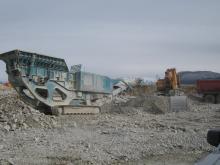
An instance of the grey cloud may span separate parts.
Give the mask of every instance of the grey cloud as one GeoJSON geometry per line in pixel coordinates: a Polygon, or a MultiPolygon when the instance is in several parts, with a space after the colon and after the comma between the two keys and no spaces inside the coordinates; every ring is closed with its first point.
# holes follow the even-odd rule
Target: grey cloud
{"type": "MultiPolygon", "coordinates": [[[[120,76],[134,76],[155,77],[156,73],[162,75],[165,69],[169,67],[176,67],[180,70],[211,70],[220,72],[218,61],[220,60],[220,30],[220,23],[219,19],[220,15],[220,1],[214,0],[212,1],[198,0],[193,1],[189,0],[184,1],[164,0],[159,1],[149,0],[114,0],[110,1],[104,0],[84,0],[80,1],[70,0],[63,1],[53,0],[49,0],[45,1],[41,0],[23,0],[17,1],[9,0],[0,2],[0,52],[8,51],[16,48],[50,55],[66,59],[68,65],[81,63],[85,66],[86,70],[115,77],[120,76]]],[[[0,69],[5,70],[3,65],[0,62],[0,69]]],[[[1,73],[0,79],[5,77],[5,74],[1,73]]]]}

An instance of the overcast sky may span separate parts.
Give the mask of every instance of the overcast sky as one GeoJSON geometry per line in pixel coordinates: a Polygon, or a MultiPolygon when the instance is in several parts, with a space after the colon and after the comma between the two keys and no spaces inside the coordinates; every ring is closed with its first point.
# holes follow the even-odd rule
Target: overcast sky
{"type": "MultiPolygon", "coordinates": [[[[30,51],[58,57],[65,59],[69,67],[74,64],[83,64],[85,70],[114,77],[133,76],[155,78],[156,75],[162,75],[166,68],[175,67],[180,71],[187,70],[208,70],[220,72],[220,1],[218,0],[144,0],[43,0],[0,0],[0,53],[16,49],[30,51]]],[[[6,79],[5,66],[3,62],[0,62],[0,79],[6,79]]]]}

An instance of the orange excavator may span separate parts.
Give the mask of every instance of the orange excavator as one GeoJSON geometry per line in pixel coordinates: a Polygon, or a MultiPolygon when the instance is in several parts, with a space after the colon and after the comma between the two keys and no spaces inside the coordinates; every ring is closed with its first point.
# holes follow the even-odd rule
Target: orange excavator
{"type": "Polygon", "coordinates": [[[169,103],[170,111],[173,112],[184,111],[188,110],[188,106],[187,97],[184,93],[180,88],[180,77],[178,73],[176,73],[176,69],[175,68],[171,68],[166,70],[164,79],[160,79],[156,82],[157,92],[158,95],[168,96],[169,98],[169,103]]]}
{"type": "Polygon", "coordinates": [[[156,83],[157,90],[159,95],[175,95],[178,88],[179,88],[180,84],[180,80],[179,76],[176,72],[176,69],[175,68],[171,68],[166,70],[164,79],[159,79],[156,83]]]}

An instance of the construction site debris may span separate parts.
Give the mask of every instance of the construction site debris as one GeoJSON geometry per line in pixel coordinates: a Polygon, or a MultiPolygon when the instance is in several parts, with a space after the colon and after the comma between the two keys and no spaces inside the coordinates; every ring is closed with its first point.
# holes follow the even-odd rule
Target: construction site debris
{"type": "Polygon", "coordinates": [[[14,90],[12,93],[12,91],[9,93],[1,93],[0,96],[0,129],[7,131],[13,131],[17,129],[38,128],[53,128],[56,124],[55,117],[45,115],[34,109],[28,106],[19,99],[17,94],[16,94],[14,90]]]}
{"type": "Polygon", "coordinates": [[[124,95],[123,97],[117,97],[110,103],[103,105],[101,109],[102,109],[102,113],[123,113],[127,114],[132,113],[138,113],[138,111],[143,111],[147,113],[156,114],[162,114],[168,112],[169,112],[169,99],[168,97],[160,96],[144,95],[146,96],[135,96],[137,97],[132,96],[128,96],[124,95]]]}
{"type": "Polygon", "coordinates": [[[174,161],[176,165],[180,162],[188,162],[184,164],[192,164],[213,148],[206,142],[206,134],[208,129],[213,128],[219,125],[220,119],[219,113],[220,109],[220,105],[204,103],[193,97],[189,97],[189,111],[170,112],[168,108],[168,97],[150,95],[146,96],[137,96],[125,102],[111,104],[106,107],[102,107],[102,113],[95,115],[74,115],[53,117],[55,116],[49,116],[32,109],[19,100],[17,95],[14,92],[0,95],[1,101],[1,105],[0,110],[1,114],[0,131],[0,152],[1,158],[0,162],[18,164],[101,164],[105,164],[122,163],[126,164],[131,163],[136,164],[141,163],[143,164],[151,160],[156,160],[170,164],[170,160],[174,161]]]}

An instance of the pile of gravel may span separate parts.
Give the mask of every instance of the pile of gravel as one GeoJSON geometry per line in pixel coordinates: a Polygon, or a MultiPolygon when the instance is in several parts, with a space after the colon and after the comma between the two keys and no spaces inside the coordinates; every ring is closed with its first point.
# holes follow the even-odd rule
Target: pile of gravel
{"type": "Polygon", "coordinates": [[[169,98],[164,96],[146,96],[144,100],[143,105],[144,111],[152,114],[163,114],[167,112],[169,112],[169,98]]]}
{"type": "Polygon", "coordinates": [[[17,94],[13,93],[3,93],[5,94],[0,93],[0,130],[11,131],[18,129],[37,128],[53,128],[56,124],[56,118],[53,116],[49,116],[42,113],[28,106],[19,99],[17,94]]]}
{"type": "Polygon", "coordinates": [[[115,103],[114,101],[111,103],[106,104],[102,106],[101,111],[103,113],[109,113],[128,114],[135,114],[139,112],[137,111],[143,111],[147,113],[154,114],[163,114],[169,111],[169,101],[168,97],[158,96],[137,96],[136,98],[132,98],[128,101],[127,102],[115,103]]]}
{"type": "Polygon", "coordinates": [[[220,111],[220,104],[217,104],[207,103],[202,100],[202,98],[194,96],[190,95],[192,96],[189,96],[188,102],[188,106],[190,111],[199,112],[205,111],[207,112],[211,111],[209,112],[214,111],[220,111]]]}

